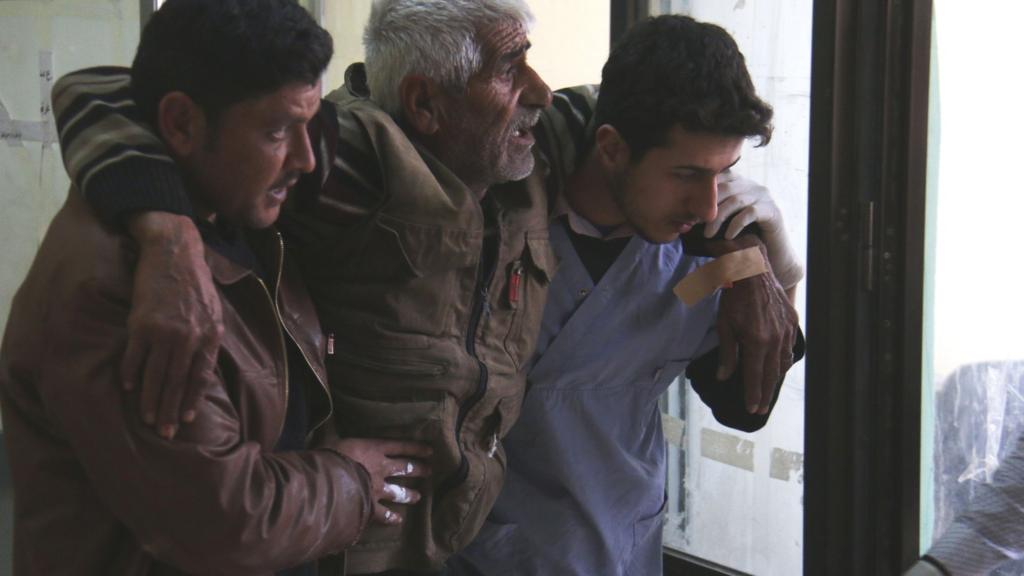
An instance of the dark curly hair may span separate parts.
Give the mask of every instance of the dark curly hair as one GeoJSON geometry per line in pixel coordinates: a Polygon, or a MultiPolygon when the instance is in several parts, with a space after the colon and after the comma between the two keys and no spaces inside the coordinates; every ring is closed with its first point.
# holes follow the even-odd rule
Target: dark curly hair
{"type": "Polygon", "coordinates": [[[150,123],[155,122],[159,102],[168,92],[181,91],[194,100],[214,127],[224,110],[235,103],[269,94],[288,84],[298,82],[313,84],[321,77],[333,54],[332,37],[294,0],[168,0],[153,15],[143,31],[131,71],[133,92],[143,118],[150,123]]]}
{"type": "Polygon", "coordinates": [[[628,31],[612,51],[602,71],[602,81],[595,113],[598,125],[609,124],[619,132],[628,145],[633,159],[638,160],[651,148],[665,144],[668,132],[677,124],[687,130],[759,138],[758,147],[768,144],[772,133],[772,108],[757,96],[743,57],[732,37],[721,27],[678,15],[667,15],[641,21],[628,31]]]}

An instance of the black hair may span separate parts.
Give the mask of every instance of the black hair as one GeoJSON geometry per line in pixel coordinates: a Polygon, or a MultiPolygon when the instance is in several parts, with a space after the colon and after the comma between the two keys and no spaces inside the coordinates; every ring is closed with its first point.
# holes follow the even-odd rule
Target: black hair
{"type": "Polygon", "coordinates": [[[188,95],[202,109],[211,125],[215,127],[222,112],[231,105],[274,92],[287,84],[299,82],[313,84],[321,77],[333,53],[332,37],[294,0],[168,0],[153,15],[143,31],[131,71],[133,94],[145,121],[155,124],[159,102],[169,92],[180,91],[188,95]]]}
{"type": "Polygon", "coordinates": [[[667,15],[641,21],[628,31],[612,51],[602,71],[602,80],[595,112],[597,125],[608,124],[615,128],[627,143],[634,161],[638,160],[652,147],[664,145],[669,131],[678,124],[685,130],[759,138],[758,146],[767,144],[772,134],[772,108],[757,96],[743,57],[732,37],[720,27],[678,15],[667,15]]]}

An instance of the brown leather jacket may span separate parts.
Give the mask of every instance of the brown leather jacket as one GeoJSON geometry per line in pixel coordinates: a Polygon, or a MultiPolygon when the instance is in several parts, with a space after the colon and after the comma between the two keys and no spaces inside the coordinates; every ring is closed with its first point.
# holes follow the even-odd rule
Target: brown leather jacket
{"type": "Polygon", "coordinates": [[[395,569],[422,570],[439,568],[448,556],[467,545],[477,533],[503,485],[506,463],[501,441],[517,418],[525,389],[526,365],[532,355],[549,284],[557,264],[548,239],[548,205],[540,168],[526,181],[493,188],[483,202],[429,152],[411,142],[399,125],[373,103],[340,90],[327,97],[337,105],[336,122],[324,128],[341,149],[323,164],[332,168],[323,187],[312,177],[313,186],[297,189],[282,217],[281,227],[291,243],[329,339],[327,366],[337,411],[346,417],[338,422],[339,434],[421,440],[433,446],[433,475],[420,504],[402,512],[406,520],[401,527],[372,526],[347,556],[350,573],[359,574],[395,569]]]}
{"type": "Polygon", "coordinates": [[[278,285],[269,287],[250,272],[208,249],[207,260],[221,295],[225,328],[218,364],[220,383],[206,393],[195,422],[184,426],[175,441],[164,441],[139,421],[137,393],[122,393],[117,369],[126,343],[126,322],[131,300],[133,247],[126,238],[101,225],[75,190],[51,225],[28,276],[14,300],[0,356],[0,400],[15,492],[15,575],[267,574],[337,552],[353,544],[367,523],[371,512],[369,480],[363,467],[327,449],[272,453],[284,423],[288,391],[285,337],[295,340],[323,389],[310,391],[311,422],[318,423],[312,443],[331,433],[331,401],[325,383],[322,336],[310,301],[293,273],[283,263],[283,246],[276,232],[266,231],[255,236],[252,247],[278,285]]]}

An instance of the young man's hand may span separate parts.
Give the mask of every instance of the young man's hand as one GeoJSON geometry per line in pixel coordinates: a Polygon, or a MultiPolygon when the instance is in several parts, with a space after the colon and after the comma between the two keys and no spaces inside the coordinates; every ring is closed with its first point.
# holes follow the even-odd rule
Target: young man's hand
{"type": "Polygon", "coordinates": [[[141,385],[140,408],[143,420],[154,427],[163,438],[173,438],[182,422],[191,422],[195,417],[197,404],[204,390],[215,382],[214,370],[223,329],[220,300],[205,260],[203,242],[191,218],[163,212],[145,212],[133,216],[127,223],[128,231],[139,245],[139,257],[135,273],[131,312],[128,321],[129,338],[121,369],[121,377],[126,391],[141,385]]]}
{"type": "Polygon", "coordinates": [[[421,494],[416,490],[392,481],[399,478],[423,478],[431,476],[431,469],[424,461],[432,455],[431,447],[421,443],[406,441],[356,438],[347,438],[334,441],[332,448],[363,466],[370,475],[373,493],[374,507],[373,516],[375,521],[389,525],[397,525],[403,521],[401,515],[387,507],[384,503],[407,504],[414,504],[420,500],[421,494]]]}

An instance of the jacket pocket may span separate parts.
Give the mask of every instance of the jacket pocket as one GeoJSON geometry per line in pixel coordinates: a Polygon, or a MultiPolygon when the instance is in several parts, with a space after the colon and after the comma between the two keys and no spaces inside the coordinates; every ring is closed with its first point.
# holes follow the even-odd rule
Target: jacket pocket
{"type": "Polygon", "coordinates": [[[326,258],[319,264],[311,263],[307,275],[310,279],[310,289],[324,324],[331,326],[349,341],[357,341],[365,331],[435,336],[450,328],[454,318],[463,315],[466,304],[457,298],[460,278],[471,276],[479,259],[481,235],[477,232],[416,224],[382,214],[355,232],[348,232],[350,240],[331,248],[344,253],[326,258]]]}
{"type": "Polygon", "coordinates": [[[502,303],[510,311],[508,331],[504,340],[504,348],[513,361],[516,370],[520,370],[532,354],[538,336],[549,284],[557,268],[557,258],[552,249],[545,229],[543,234],[527,233],[525,249],[521,258],[513,261],[508,265],[506,286],[502,303]]]}
{"type": "Polygon", "coordinates": [[[342,269],[347,277],[376,281],[399,280],[426,276],[442,271],[474,265],[479,259],[480,237],[470,232],[433,225],[429,226],[407,221],[381,213],[362,231],[362,237],[347,253],[345,265],[342,269]]]}
{"type": "Polygon", "coordinates": [[[449,372],[449,363],[438,361],[437,362],[407,358],[380,358],[348,351],[343,348],[332,353],[329,362],[333,365],[340,363],[350,365],[380,373],[398,376],[403,376],[421,378],[431,378],[443,376],[449,372]]]}

